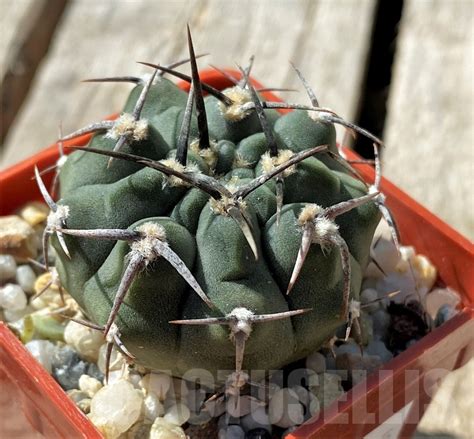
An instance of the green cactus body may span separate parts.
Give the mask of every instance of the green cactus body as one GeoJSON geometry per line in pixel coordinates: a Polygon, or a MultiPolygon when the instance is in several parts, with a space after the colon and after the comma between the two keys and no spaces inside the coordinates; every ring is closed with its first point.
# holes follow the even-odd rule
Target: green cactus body
{"type": "MultiPolygon", "coordinates": [[[[187,326],[168,323],[173,320],[196,319],[226,316],[237,308],[245,308],[256,315],[279,313],[299,309],[312,310],[289,318],[254,324],[245,345],[244,369],[265,371],[278,368],[303,357],[318,348],[346,322],[340,315],[344,278],[340,254],[336,246],[311,245],[300,274],[290,294],[286,292],[302,240],[302,227],[297,223],[302,210],[311,203],[326,207],[367,194],[367,188],[327,153],[321,153],[298,163],[283,178],[283,207],[277,223],[276,179],[271,179],[245,198],[243,208],[253,231],[259,256],[257,260],[237,223],[225,212],[220,212],[214,199],[201,189],[177,183],[157,170],[133,162],[116,159],[107,167],[108,158],[78,150],[70,156],[60,174],[61,198],[58,204],[68,206],[67,229],[128,229],[132,231],[147,223],[159,225],[165,231],[167,244],[183,261],[214,305],[213,310],[197,295],[166,259],[157,258],[138,273],[128,290],[116,320],[123,343],[139,364],[157,370],[170,370],[175,376],[182,376],[192,369],[204,369],[216,378],[219,370],[233,370],[235,366],[235,348],[226,325],[187,326]]],[[[63,285],[78,302],[87,317],[97,324],[105,325],[126,267],[131,246],[129,242],[96,240],[81,237],[65,236],[71,259],[65,256],[56,238],[52,241],[58,253],[57,268],[63,285]]],[[[238,188],[266,172],[264,163],[268,145],[255,111],[238,122],[226,121],[216,97],[209,96],[205,101],[212,150],[190,149],[187,162],[228,187],[238,188]]],[[[122,151],[156,160],[174,158],[188,96],[167,79],[160,79],[150,87],[141,116],[148,121],[148,136],[142,140],[129,144],[122,151]]],[[[279,150],[295,153],[324,144],[337,155],[334,125],[313,120],[306,111],[297,110],[281,116],[273,110],[265,110],[279,150]]],[[[370,201],[334,219],[350,253],[350,286],[352,297],[358,298],[362,272],[368,262],[369,248],[379,215],[376,205],[370,201]]],[[[110,151],[116,142],[104,134],[96,134],[89,146],[110,151]]],[[[141,85],[132,90],[124,111],[131,113],[142,90],[141,85]]],[[[193,115],[190,133],[191,140],[198,136],[197,122],[193,115]]]]}

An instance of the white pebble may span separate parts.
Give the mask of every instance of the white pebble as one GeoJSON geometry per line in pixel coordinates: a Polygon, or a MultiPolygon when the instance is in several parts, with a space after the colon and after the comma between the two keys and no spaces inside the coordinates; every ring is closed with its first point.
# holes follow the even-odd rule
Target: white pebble
{"type": "Polygon", "coordinates": [[[151,392],[144,398],[144,415],[147,420],[154,421],[156,418],[164,415],[165,411],[164,407],[162,403],[159,399],[156,394],[151,392]]]}
{"type": "Polygon", "coordinates": [[[314,395],[311,393],[310,392],[310,397],[309,412],[311,417],[315,415],[315,414],[319,412],[321,407],[319,399],[314,395]]]}
{"type": "Polygon", "coordinates": [[[384,342],[377,340],[372,340],[367,346],[364,350],[364,353],[375,356],[378,356],[384,363],[387,362],[393,358],[393,354],[388,350],[384,342]]]}
{"type": "Polygon", "coordinates": [[[229,415],[233,417],[237,418],[245,416],[255,410],[255,408],[265,403],[254,398],[249,395],[241,395],[239,396],[231,396],[227,399],[226,410],[229,415]]]}
{"type": "Polygon", "coordinates": [[[360,301],[363,306],[363,309],[368,312],[371,313],[375,312],[380,306],[380,302],[377,300],[379,297],[377,290],[370,288],[366,288],[361,292],[360,297],[360,301]]]}
{"type": "Polygon", "coordinates": [[[329,405],[335,400],[341,396],[344,392],[341,385],[341,377],[335,373],[323,373],[317,375],[318,379],[318,383],[311,383],[311,390],[315,396],[316,396],[323,407],[327,407],[329,405]]]}
{"type": "Polygon", "coordinates": [[[416,282],[410,271],[400,273],[390,273],[386,276],[377,282],[376,288],[381,296],[384,296],[395,291],[399,291],[399,293],[392,297],[391,300],[397,303],[403,303],[408,299],[406,298],[422,299],[427,290],[421,291],[416,289],[416,282]]]}
{"type": "Polygon", "coordinates": [[[103,386],[101,382],[95,378],[85,374],[83,374],[79,379],[79,389],[85,393],[90,397],[92,398],[103,386]]]}
{"type": "Polygon", "coordinates": [[[241,424],[245,431],[247,432],[254,429],[258,428],[262,428],[267,430],[267,431],[271,432],[271,425],[267,411],[265,407],[259,407],[254,410],[245,416],[241,420],[241,424]]]}
{"type": "Polygon", "coordinates": [[[174,405],[169,409],[165,412],[164,419],[168,422],[175,425],[181,425],[187,422],[190,416],[190,410],[185,404],[179,403],[174,405]]]}
{"type": "Polygon", "coordinates": [[[431,317],[435,319],[440,308],[444,305],[448,305],[453,309],[457,307],[460,303],[461,299],[459,294],[451,288],[436,288],[426,295],[426,310],[431,317]]]}
{"type": "Polygon", "coordinates": [[[149,373],[143,377],[140,384],[147,393],[152,392],[156,394],[160,400],[160,401],[164,401],[170,389],[172,382],[172,378],[168,375],[164,373],[149,373]]]}
{"type": "Polygon", "coordinates": [[[276,392],[271,399],[269,405],[269,419],[271,423],[283,428],[287,428],[292,426],[301,424],[304,420],[304,412],[303,407],[300,403],[297,395],[292,389],[285,388],[276,392]]]}
{"type": "Polygon", "coordinates": [[[139,419],[142,409],[143,399],[141,393],[137,390],[128,382],[123,379],[113,384],[106,386],[99,390],[92,399],[89,417],[93,423],[104,435],[108,439],[115,439],[125,432],[139,419]]]}
{"type": "MultiPolygon", "coordinates": [[[[104,338],[102,332],[87,327],[73,321],[69,321],[65,327],[64,336],[65,342],[75,349],[83,358],[94,363],[98,360],[100,347],[104,344],[104,338]]],[[[99,368],[104,374],[105,370],[101,369],[101,365],[99,363],[99,368]]]]}
{"type": "Polygon", "coordinates": [[[224,400],[220,398],[214,400],[206,402],[205,407],[205,408],[213,418],[222,415],[226,410],[226,404],[224,400]]]}
{"type": "Polygon", "coordinates": [[[4,317],[6,321],[12,323],[24,318],[26,315],[30,314],[35,311],[31,306],[27,305],[26,307],[20,310],[4,310],[4,317]]]}
{"type": "Polygon", "coordinates": [[[296,393],[301,404],[305,406],[309,405],[310,397],[309,393],[307,389],[300,385],[297,385],[290,388],[296,393]]]}
{"type": "Polygon", "coordinates": [[[309,355],[306,359],[306,368],[310,369],[316,373],[322,373],[326,371],[326,360],[324,355],[319,352],[313,352],[313,353],[309,355]]]}
{"type": "Polygon", "coordinates": [[[196,412],[200,410],[206,398],[206,392],[202,389],[197,389],[195,390],[188,391],[188,392],[183,400],[186,401],[186,404],[191,411],[195,411],[196,412]]]}
{"type": "Polygon", "coordinates": [[[16,270],[17,266],[16,262],[13,256],[9,255],[3,255],[3,253],[0,257],[0,281],[2,283],[15,277],[16,270]]]}
{"type": "Polygon", "coordinates": [[[191,412],[190,419],[189,417],[188,423],[192,425],[200,425],[207,424],[212,418],[209,412],[205,410],[201,410],[200,412],[191,412]]]}
{"type": "Polygon", "coordinates": [[[149,439],[186,439],[186,435],[183,429],[179,426],[170,423],[163,418],[159,417],[155,419],[155,420],[151,428],[149,439]]]}
{"type": "Polygon", "coordinates": [[[0,306],[6,310],[19,311],[27,307],[27,298],[23,290],[19,285],[13,284],[7,284],[2,288],[0,290],[0,306]]]}
{"type": "Polygon", "coordinates": [[[348,340],[348,341],[336,347],[335,350],[336,357],[345,353],[356,353],[356,354],[360,353],[360,347],[351,339],[348,340]]]}
{"type": "Polygon", "coordinates": [[[56,348],[53,343],[45,340],[35,340],[28,342],[25,346],[32,356],[51,374],[52,370],[51,364],[51,360],[56,348]]]}
{"type": "Polygon", "coordinates": [[[373,328],[374,338],[377,339],[384,338],[387,332],[389,326],[391,322],[391,318],[389,314],[384,309],[380,309],[371,315],[373,323],[373,328]]]}
{"type": "Polygon", "coordinates": [[[257,388],[257,397],[262,401],[268,401],[275,393],[281,389],[281,387],[275,383],[271,382],[261,382],[262,385],[257,388]]]}
{"type": "Polygon", "coordinates": [[[395,271],[400,258],[398,251],[394,243],[390,240],[382,238],[378,240],[376,245],[372,251],[373,258],[376,260],[378,265],[382,268],[385,273],[390,273],[395,271]]]}
{"type": "Polygon", "coordinates": [[[32,268],[28,265],[20,265],[16,270],[16,281],[27,294],[31,294],[34,293],[34,287],[36,279],[36,275],[32,268]]]}

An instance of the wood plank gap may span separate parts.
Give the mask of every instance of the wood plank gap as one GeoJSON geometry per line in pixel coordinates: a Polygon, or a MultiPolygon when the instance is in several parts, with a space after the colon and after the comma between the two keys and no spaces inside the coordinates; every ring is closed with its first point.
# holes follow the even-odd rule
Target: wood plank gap
{"type": "MultiPolygon", "coordinates": [[[[387,108],[387,102],[392,76],[392,68],[396,47],[399,23],[401,19],[404,0],[393,0],[389,2],[378,0],[374,22],[366,73],[356,123],[381,138],[384,128],[387,108]]],[[[373,159],[373,146],[371,141],[365,137],[359,135],[353,146],[356,152],[366,158],[373,159]]],[[[353,138],[348,136],[351,141],[353,138]]]]}

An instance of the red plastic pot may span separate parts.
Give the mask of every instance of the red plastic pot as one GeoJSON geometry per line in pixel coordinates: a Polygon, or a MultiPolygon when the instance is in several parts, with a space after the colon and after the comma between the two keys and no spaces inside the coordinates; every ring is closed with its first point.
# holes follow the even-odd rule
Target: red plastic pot
{"type": "MultiPolygon", "coordinates": [[[[403,408],[407,410],[399,437],[410,437],[422,415],[439,381],[446,373],[463,365],[474,355],[474,245],[384,178],[381,187],[397,220],[403,244],[414,246],[417,252],[427,255],[438,269],[441,282],[452,287],[462,295],[463,311],[412,346],[355,387],[317,417],[308,421],[291,434],[288,438],[362,438],[403,408]]],[[[4,324],[0,324],[0,414],[0,437],[9,437],[4,430],[5,418],[28,438],[39,432],[47,437],[74,437],[97,438],[102,437],[84,415],[79,411],[53,379],[30,355],[4,324]]],[[[0,173],[0,215],[8,214],[28,201],[40,199],[40,194],[32,177],[35,164],[41,169],[54,164],[58,157],[57,145],[53,145],[36,155],[0,173]]],[[[219,89],[229,86],[229,81],[216,71],[207,71],[200,74],[203,81],[219,89]]],[[[374,173],[370,166],[360,165],[356,168],[369,181],[373,181],[374,173]]],[[[66,144],[85,145],[91,136],[82,136],[66,144]]],[[[353,152],[345,150],[349,158],[357,158],[353,152]]],[[[276,96],[266,93],[266,99],[277,100],[276,96]]],[[[181,82],[180,87],[188,91],[189,85],[181,82]]],[[[44,176],[48,185],[51,176],[44,176]]],[[[238,72],[228,71],[235,76],[239,76],[238,72]]]]}

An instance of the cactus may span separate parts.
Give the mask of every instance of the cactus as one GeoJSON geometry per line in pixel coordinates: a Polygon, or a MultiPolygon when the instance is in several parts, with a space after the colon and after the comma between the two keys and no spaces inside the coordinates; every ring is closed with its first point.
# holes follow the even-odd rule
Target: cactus
{"type": "Polygon", "coordinates": [[[224,72],[234,85],[221,92],[200,81],[191,37],[188,32],[191,77],[173,70],[179,63],[166,67],[145,63],[155,69],[147,81],[133,77],[104,78],[90,81],[122,81],[136,84],[118,120],[98,122],[61,139],[66,140],[84,133],[95,133],[88,147],[72,153],[61,165],[59,202],[50,197],[37,170],[38,185],[51,208],[43,243],[47,250],[49,236],[57,252],[56,268],[64,288],[76,299],[94,328],[103,331],[111,346],[114,342],[133,361],[151,369],[169,370],[178,377],[193,369],[204,369],[218,383],[227,377],[217,374],[223,369],[240,384],[244,370],[270,371],[304,357],[332,338],[339,328],[355,321],[362,273],[369,260],[369,247],[381,213],[390,218],[379,189],[380,178],[369,188],[339,153],[335,143],[335,123],[373,139],[376,153],[380,140],[319,105],[313,91],[295,67],[312,103],[307,106],[264,101],[249,79],[251,63],[238,79],[224,72]],[[192,84],[188,95],[164,77],[164,73],[180,77],[192,84]],[[275,110],[282,108],[294,109],[283,115],[275,110]]]}

